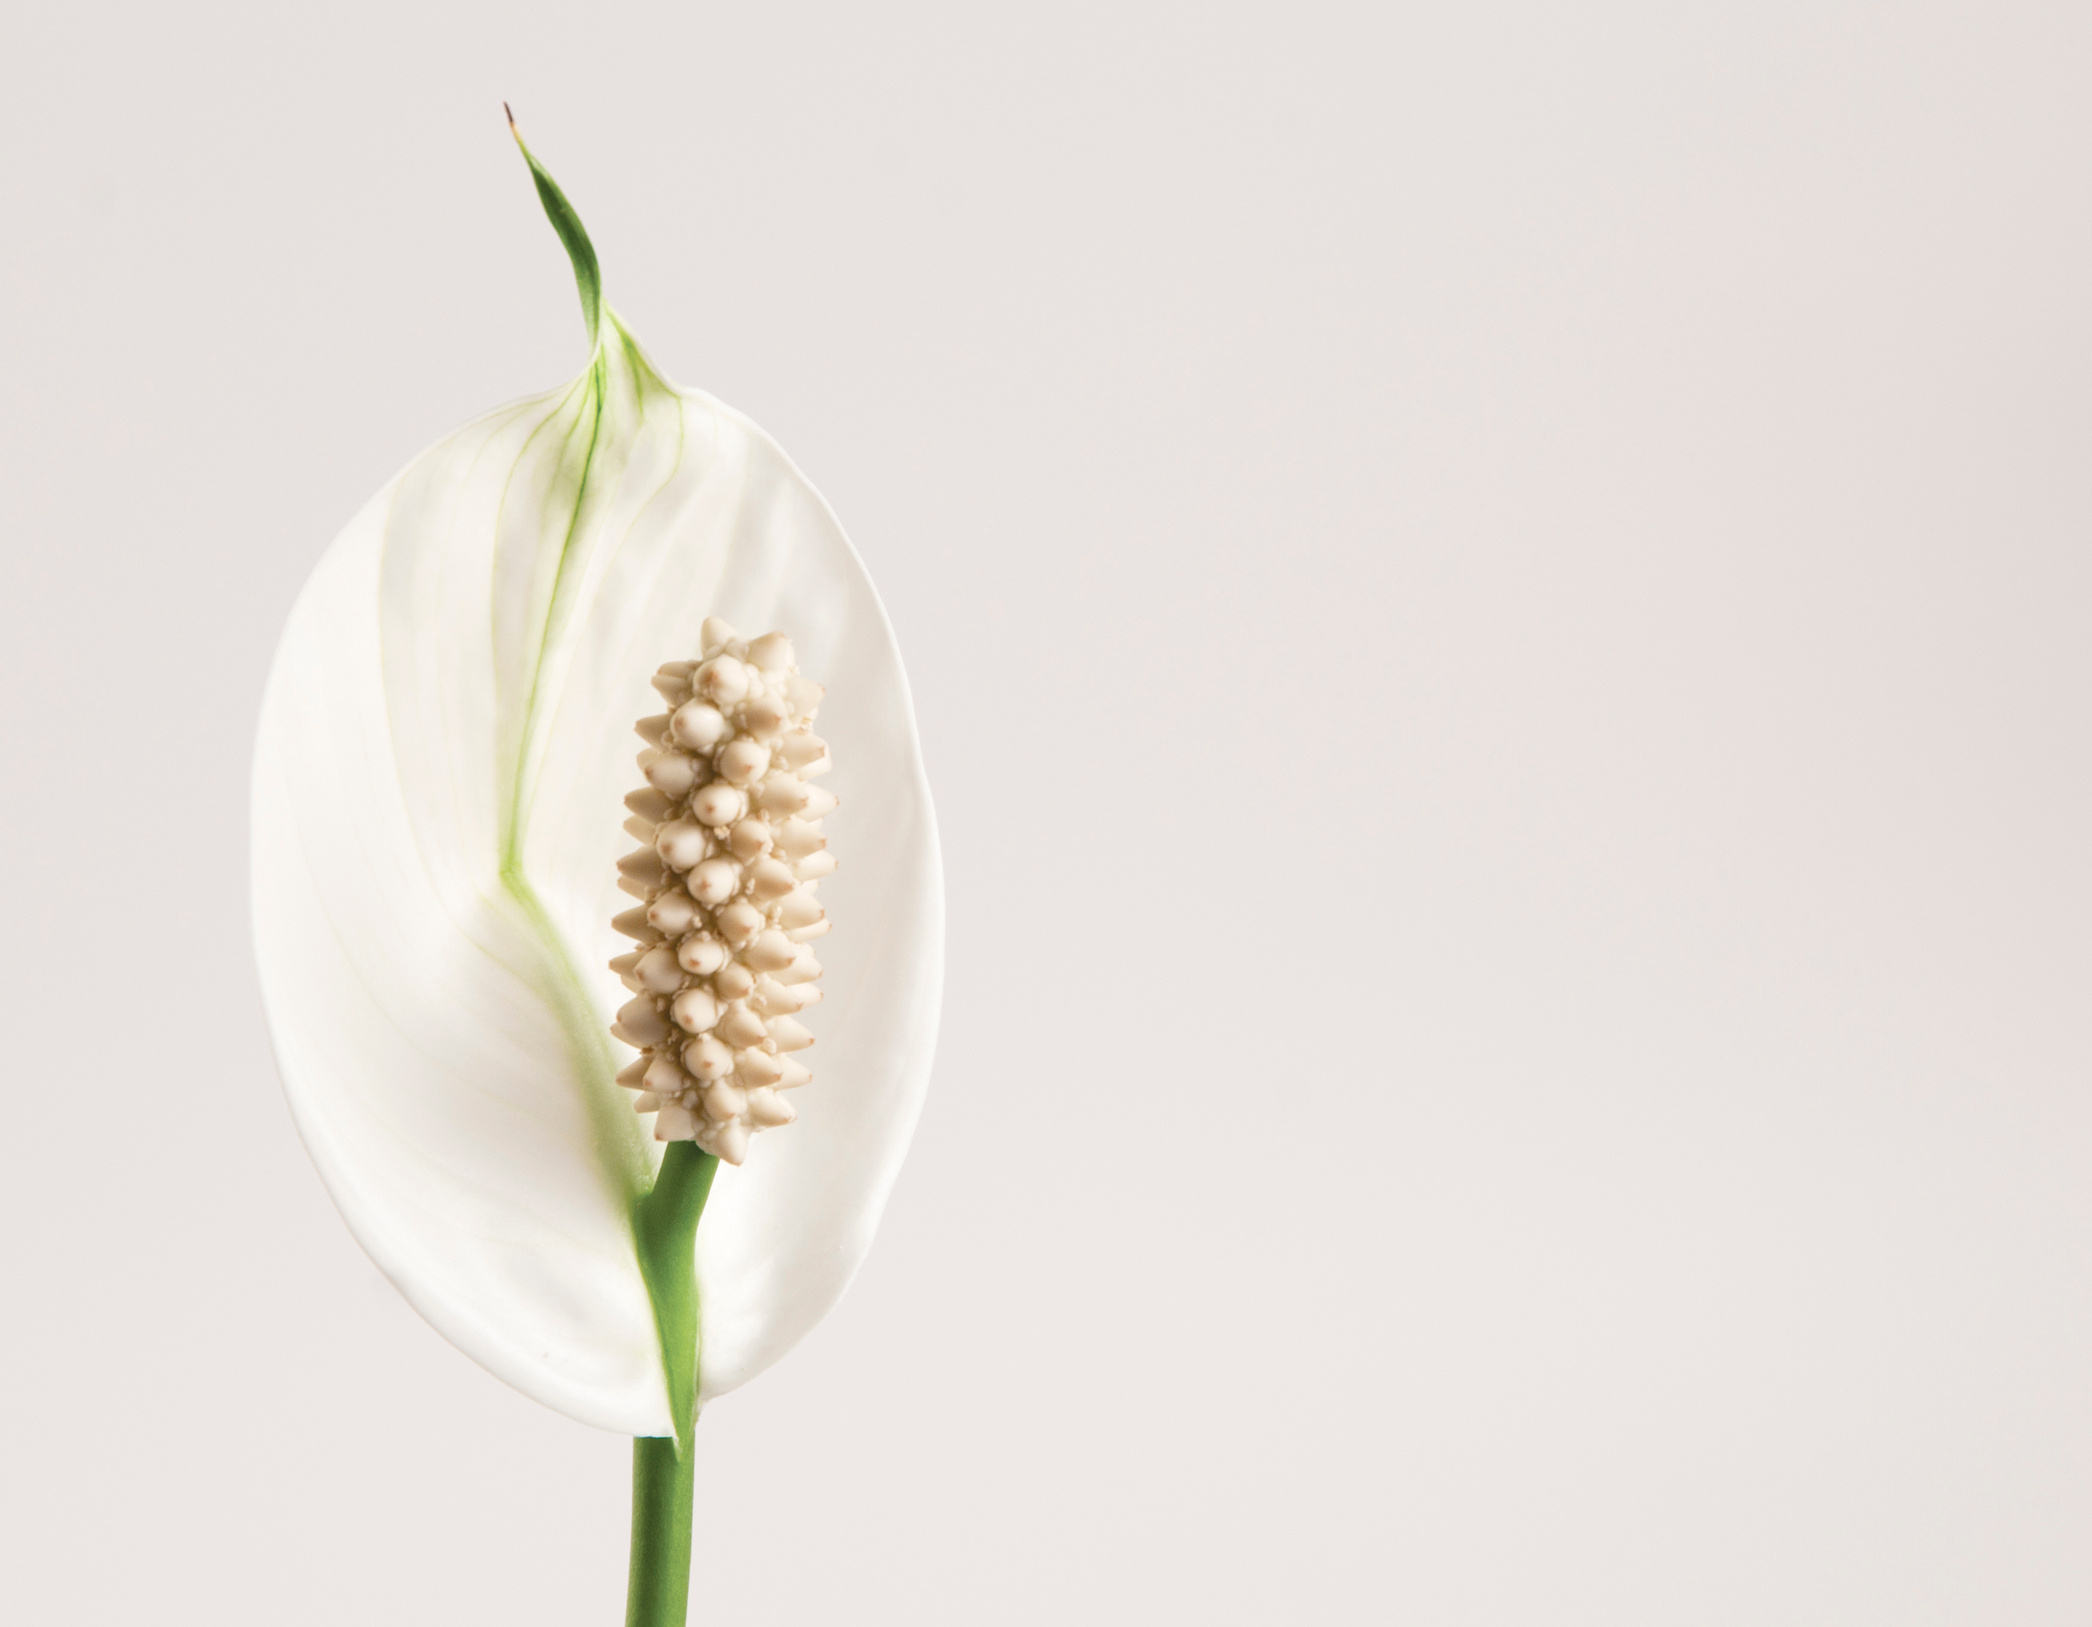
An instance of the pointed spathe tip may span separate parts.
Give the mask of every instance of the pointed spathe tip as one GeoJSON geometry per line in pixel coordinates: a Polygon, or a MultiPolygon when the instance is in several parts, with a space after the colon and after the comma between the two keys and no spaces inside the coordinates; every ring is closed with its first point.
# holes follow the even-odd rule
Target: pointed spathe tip
{"type": "Polygon", "coordinates": [[[579,218],[557,184],[524,142],[509,103],[502,103],[511,133],[529,169],[543,209],[570,256],[591,342],[600,343],[603,323],[600,272],[593,247],[579,218]]]}

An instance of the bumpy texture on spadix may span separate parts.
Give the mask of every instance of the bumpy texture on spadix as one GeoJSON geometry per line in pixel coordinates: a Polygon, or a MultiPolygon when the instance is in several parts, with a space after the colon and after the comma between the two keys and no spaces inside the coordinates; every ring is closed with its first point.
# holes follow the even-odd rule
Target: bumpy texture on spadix
{"type": "MultiPolygon", "coordinates": [[[[299,1130],[354,1234],[417,1309],[463,1350],[523,1391],[581,1420],[630,1434],[673,1434],[659,1335],[633,1241],[632,1210],[661,1153],[615,1076],[626,1059],[607,1031],[632,996],[608,963],[634,946],[609,924],[632,900],[618,889],[633,725],[663,659],[703,651],[706,618],[789,631],[799,662],[829,685],[819,724],[837,766],[817,787],[849,804],[836,836],[843,863],[820,897],[844,928],[821,942],[820,1086],[796,1093],[791,1132],[753,1140],[744,1167],[719,1172],[696,1242],[702,1396],[730,1391],[786,1352],[832,1305],[863,1258],[911,1134],[927,1081],[942,968],[941,891],[933,821],[902,664],[876,592],[828,507],[767,434],[724,404],[667,383],[583,278],[594,350],[573,383],[472,422],[412,461],[328,548],[292,612],[264,699],[255,767],[253,899],[259,967],[276,1051],[299,1130]]],[[[569,246],[580,265],[588,243],[575,222],[569,246]]]]}
{"type": "Polygon", "coordinates": [[[648,784],[625,799],[633,814],[625,827],[643,845],[619,861],[620,887],[643,901],[612,924],[642,946],[609,963],[633,992],[610,1033],[642,1054],[617,1075],[662,1141],[689,1139],[734,1165],[743,1164],[752,1132],[793,1122],[797,1113],[779,1092],[807,1084],[813,1074],[796,1055],[815,1041],[796,1015],[820,1000],[821,965],[807,945],[831,928],[815,892],[837,866],[821,826],[838,799],[808,782],[834,767],[827,745],[811,728],[823,688],[797,672],[790,643],[781,631],[747,642],[716,617],[703,624],[701,660],[666,663],[652,681],[672,711],[643,718],[635,728],[648,745],[638,758],[648,784]]]}

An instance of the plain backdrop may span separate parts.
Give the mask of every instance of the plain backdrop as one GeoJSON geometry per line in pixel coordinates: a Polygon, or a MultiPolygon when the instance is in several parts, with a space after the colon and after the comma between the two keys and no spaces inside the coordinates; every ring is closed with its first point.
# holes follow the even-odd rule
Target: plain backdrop
{"type": "Polygon", "coordinates": [[[334,530],[413,453],[471,415],[570,377],[584,353],[570,276],[500,119],[505,97],[595,233],[611,298],[670,374],[751,412],[835,502],[882,587],[909,662],[946,839],[953,960],[931,1104],[874,1253],[842,1307],[784,1364],[703,1420],[696,1623],[1397,1623],[1432,1627],[2043,1627],[2092,1621],[2092,638],[2092,9],[2008,0],[1368,3],[66,5],[13,3],[0,56],[0,852],[6,1105],[0,1124],[0,1616],[25,1623],[612,1624],[621,1619],[629,1448],[509,1393],[422,1326],[353,1245],[293,1135],[266,1048],[245,925],[245,781],[261,681],[289,601],[334,530]]]}

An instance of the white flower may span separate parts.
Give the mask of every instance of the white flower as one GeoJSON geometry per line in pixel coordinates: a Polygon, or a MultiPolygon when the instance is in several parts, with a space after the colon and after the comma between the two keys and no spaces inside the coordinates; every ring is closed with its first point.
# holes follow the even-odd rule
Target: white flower
{"type": "Polygon", "coordinates": [[[820,895],[836,929],[820,944],[827,1000],[804,1019],[819,1041],[820,1087],[797,1093],[798,1123],[751,1145],[744,1168],[719,1170],[696,1245],[703,1399],[731,1390],[780,1357],[832,1306],[865,1253],[919,1113],[937,1021],[943,904],[933,817],[900,656],[874,587],[825,502],[769,437],[730,407],[665,381],[600,297],[593,252],[566,202],[533,162],[541,194],[574,259],[595,350],[567,387],[488,413],[413,460],[327,549],[292,612],[267,688],[254,769],[253,901],[258,963],[276,1051],[300,1132],[354,1235],[418,1310],[462,1350],[527,1394],[585,1423],[644,1437],[678,1433],[632,1216],[661,1155],[614,1076],[635,1057],[607,1033],[627,993],[607,963],[632,947],[609,924],[632,901],[617,890],[637,719],[658,666],[699,650],[706,617],[788,633],[803,666],[826,682],[820,731],[835,747],[831,788],[849,807],[832,840],[842,866],[820,895]]]}

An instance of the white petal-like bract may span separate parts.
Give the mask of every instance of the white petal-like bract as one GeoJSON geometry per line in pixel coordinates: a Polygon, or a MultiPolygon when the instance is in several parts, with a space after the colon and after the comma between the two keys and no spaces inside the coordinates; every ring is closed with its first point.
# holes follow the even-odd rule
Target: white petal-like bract
{"type": "Polygon", "coordinates": [[[608,924],[633,901],[617,889],[636,718],[659,707],[649,682],[662,662],[697,650],[706,617],[784,633],[827,688],[819,718],[835,767],[819,784],[849,804],[832,844],[843,862],[820,895],[834,928],[819,944],[826,1000],[802,1015],[819,1042],[821,1090],[801,1093],[791,1134],[756,1138],[744,1168],[720,1170],[697,1238],[701,1397],[719,1396],[774,1362],[832,1306],[863,1257],[913,1129],[927,1081],[942,974],[942,896],[934,823],[902,663],[873,585],[826,504],[775,444],[748,420],[706,396],[667,385],[607,310],[601,344],[573,386],[490,413],[416,458],[330,546],[294,608],[266,691],[255,766],[253,901],[259,967],[274,1042],[299,1130],[350,1227],[383,1270],[445,1337],[520,1390],[584,1422],[635,1435],[674,1434],[654,1318],[634,1248],[631,1208],[660,1155],[613,1076],[637,1054],[606,1034],[627,993],[607,962],[632,946],[608,924]]]}

